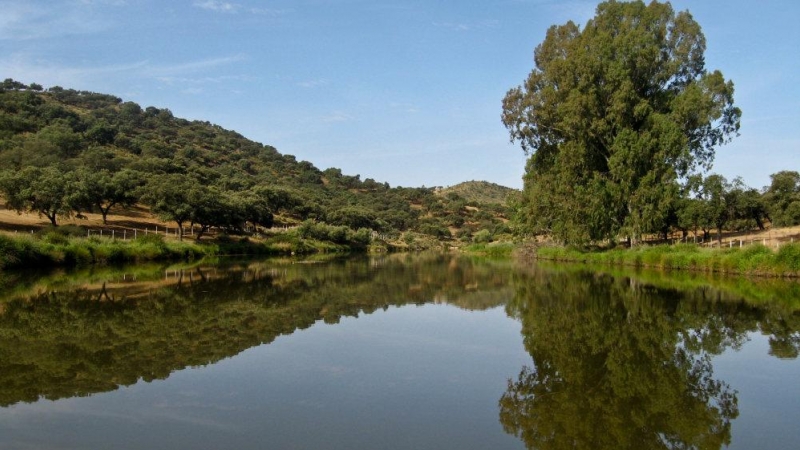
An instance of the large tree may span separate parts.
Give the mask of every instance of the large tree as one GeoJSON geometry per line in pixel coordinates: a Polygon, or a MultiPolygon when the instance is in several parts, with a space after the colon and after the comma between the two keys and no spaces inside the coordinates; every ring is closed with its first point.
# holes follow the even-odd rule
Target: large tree
{"type": "Polygon", "coordinates": [[[18,213],[31,212],[47,217],[53,226],[58,226],[57,217],[69,217],[80,211],[80,203],[76,195],[76,182],[74,174],[70,172],[65,172],[55,167],[27,167],[17,172],[6,171],[0,174],[0,191],[5,197],[8,208],[16,210],[18,213]]]}
{"type": "Polygon", "coordinates": [[[773,225],[780,226],[791,226],[800,223],[800,172],[788,171],[781,171],[771,175],[771,184],[765,191],[764,199],[769,211],[769,216],[773,225]]]}
{"type": "Polygon", "coordinates": [[[85,206],[87,210],[96,209],[102,214],[103,224],[107,224],[107,216],[111,208],[115,206],[129,207],[134,205],[138,200],[137,189],[142,182],[140,173],[127,169],[113,173],[105,169],[95,171],[86,169],[77,171],[79,181],[77,187],[79,191],[77,195],[85,206]]]}
{"type": "Polygon", "coordinates": [[[200,183],[188,175],[176,173],[172,174],[161,174],[150,177],[141,189],[140,199],[150,207],[151,211],[163,220],[175,221],[179,230],[179,239],[183,240],[184,230],[184,224],[191,220],[195,206],[192,202],[190,196],[193,190],[201,189],[200,183]]]}
{"type": "Polygon", "coordinates": [[[660,229],[678,191],[676,181],[712,164],[715,148],[738,133],[741,111],[733,104],[733,84],[718,71],[708,72],[704,65],[705,39],[700,27],[688,12],[675,13],[669,3],[618,2],[611,0],[598,5],[595,17],[582,29],[571,21],[562,26],[552,26],[534,54],[535,67],[522,86],[511,89],[504,98],[502,119],[511,136],[530,156],[527,162],[521,216],[525,230],[551,233],[561,241],[578,242],[608,238],[623,234],[637,238],[641,233],[660,229]]]}

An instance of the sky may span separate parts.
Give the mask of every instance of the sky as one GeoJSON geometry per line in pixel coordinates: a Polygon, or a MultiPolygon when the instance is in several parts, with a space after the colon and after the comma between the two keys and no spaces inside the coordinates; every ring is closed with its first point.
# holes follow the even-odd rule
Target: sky
{"type": "MultiPolygon", "coordinates": [[[[544,39],[547,27],[572,21],[583,26],[594,14],[597,2],[574,0],[274,0],[0,0],[0,78],[110,94],[147,106],[170,109],[176,117],[212,122],[324,169],[337,166],[346,174],[404,187],[447,186],[470,180],[484,180],[520,189],[526,156],[518,145],[512,143],[500,119],[502,98],[508,90],[521,84],[533,67],[533,50],[544,39]]],[[[781,170],[800,170],[800,2],[795,0],[676,0],[671,3],[677,11],[689,10],[702,28],[707,41],[706,68],[720,71],[735,84],[735,103],[743,110],[741,135],[717,151],[713,171],[731,179],[740,175],[747,185],[760,189],[770,183],[769,175],[781,170]]]]}

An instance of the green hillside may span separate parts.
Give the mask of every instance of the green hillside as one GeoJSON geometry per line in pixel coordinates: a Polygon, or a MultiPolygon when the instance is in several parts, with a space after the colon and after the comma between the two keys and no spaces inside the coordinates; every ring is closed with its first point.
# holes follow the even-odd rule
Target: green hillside
{"type": "Polygon", "coordinates": [[[453,193],[465,199],[469,202],[481,204],[487,204],[506,205],[509,194],[517,191],[513,189],[493,183],[485,181],[467,181],[449,187],[437,190],[437,193],[445,196],[453,193]]]}
{"type": "Polygon", "coordinates": [[[319,169],[311,163],[280,152],[270,145],[254,142],[235,132],[207,122],[176,118],[169,109],[142,106],[111,95],[53,87],[48,89],[7,79],[0,86],[0,189],[9,209],[38,213],[57,225],[61,219],[87,212],[111,213],[136,205],[144,206],[155,216],[175,223],[179,229],[191,223],[204,229],[217,228],[232,234],[311,221],[357,230],[366,229],[378,232],[384,238],[409,243],[426,236],[440,240],[469,242],[477,231],[494,237],[506,233],[507,210],[500,200],[500,189],[465,189],[437,196],[433,188],[392,187],[374,179],[343,174],[339,168],[319,169]]]}

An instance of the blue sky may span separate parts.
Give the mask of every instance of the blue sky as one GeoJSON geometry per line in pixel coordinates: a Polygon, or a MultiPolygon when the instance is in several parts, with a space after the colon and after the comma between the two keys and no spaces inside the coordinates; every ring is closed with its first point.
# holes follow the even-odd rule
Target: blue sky
{"type": "MultiPolygon", "coordinates": [[[[267,1],[245,0],[0,0],[0,78],[113,94],[142,105],[169,109],[178,117],[210,121],[322,168],[334,167],[396,186],[447,186],[469,180],[486,180],[519,189],[526,159],[520,147],[511,144],[500,121],[501,101],[507,90],[521,83],[533,67],[532,54],[550,25],[572,20],[583,25],[594,13],[595,1],[513,0],[456,1],[452,0],[285,0],[267,1]]],[[[795,0],[699,0],[671,2],[676,10],[689,10],[702,27],[707,40],[707,69],[720,69],[736,86],[736,102],[743,110],[741,137],[718,149],[713,170],[730,178],[741,175],[747,184],[758,189],[768,184],[770,174],[783,169],[800,170],[800,26],[800,3],[795,0]]]]}

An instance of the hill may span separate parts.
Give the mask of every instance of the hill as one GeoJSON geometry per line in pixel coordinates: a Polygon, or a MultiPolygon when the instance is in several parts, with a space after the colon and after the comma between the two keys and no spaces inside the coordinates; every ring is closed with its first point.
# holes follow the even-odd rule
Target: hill
{"type": "Polygon", "coordinates": [[[438,189],[436,192],[440,195],[447,195],[453,193],[465,199],[469,202],[473,202],[479,204],[489,204],[506,205],[507,199],[512,192],[516,192],[515,189],[510,188],[486,181],[466,181],[447,188],[438,189]]]}
{"type": "Polygon", "coordinates": [[[29,85],[9,79],[0,84],[0,190],[8,209],[42,215],[54,226],[66,219],[97,213],[105,220],[134,206],[181,229],[191,223],[204,231],[215,228],[231,234],[310,221],[354,229],[370,229],[390,238],[412,243],[419,234],[437,239],[470,241],[475,233],[498,235],[506,233],[507,210],[496,193],[475,196],[478,188],[438,196],[432,188],[391,187],[374,179],[348,175],[335,168],[321,170],[308,161],[299,161],[292,155],[281,153],[274,147],[249,140],[238,133],[204,121],[191,121],[174,116],[169,109],[141,106],[112,95],[54,87],[47,89],[34,83],[29,85]]]}

